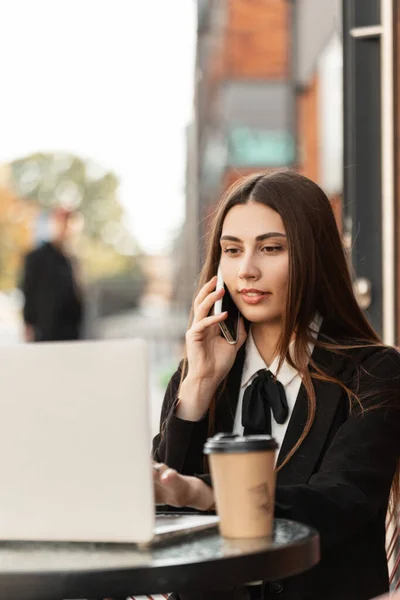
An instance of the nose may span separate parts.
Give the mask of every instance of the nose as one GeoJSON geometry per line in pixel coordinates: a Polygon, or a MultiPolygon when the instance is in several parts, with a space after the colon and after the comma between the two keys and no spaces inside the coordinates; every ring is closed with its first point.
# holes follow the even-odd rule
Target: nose
{"type": "Polygon", "coordinates": [[[260,276],[260,271],[256,264],[253,256],[249,253],[244,255],[241,261],[238,276],[239,274],[239,278],[245,281],[250,280],[257,280],[260,276]]]}

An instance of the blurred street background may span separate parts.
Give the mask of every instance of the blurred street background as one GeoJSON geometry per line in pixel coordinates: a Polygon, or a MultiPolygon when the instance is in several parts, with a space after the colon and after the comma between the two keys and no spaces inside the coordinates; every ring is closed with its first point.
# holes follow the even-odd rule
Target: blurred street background
{"type": "Polygon", "coordinates": [[[150,341],[152,428],[156,432],[164,389],[183,354],[184,336],[201,261],[209,217],[224,190],[241,175],[260,170],[292,167],[319,183],[330,197],[354,274],[354,287],[368,318],[388,343],[397,344],[400,337],[400,231],[398,215],[400,206],[399,79],[395,77],[400,61],[400,0],[152,0],[129,2],[122,0],[16,0],[0,3],[2,93],[0,116],[0,344],[24,343],[22,315],[23,298],[20,286],[25,252],[50,239],[49,215],[56,206],[80,212],[82,226],[70,250],[79,260],[84,302],[84,338],[143,337],[150,341]]]}

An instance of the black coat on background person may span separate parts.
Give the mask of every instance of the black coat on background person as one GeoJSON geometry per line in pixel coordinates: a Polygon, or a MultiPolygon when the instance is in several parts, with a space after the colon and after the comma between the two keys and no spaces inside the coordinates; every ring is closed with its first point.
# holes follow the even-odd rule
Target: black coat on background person
{"type": "Polygon", "coordinates": [[[21,288],[25,298],[23,314],[25,324],[34,328],[34,341],[58,341],[79,339],[81,335],[82,317],[82,302],[76,286],[71,260],[54,244],[47,242],[31,252],[25,258],[24,272],[21,288]]]}

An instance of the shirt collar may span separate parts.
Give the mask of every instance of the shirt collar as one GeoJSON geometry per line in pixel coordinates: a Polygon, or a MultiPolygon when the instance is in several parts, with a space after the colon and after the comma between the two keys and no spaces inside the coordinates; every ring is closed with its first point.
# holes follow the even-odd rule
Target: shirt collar
{"type": "MultiPolygon", "coordinates": [[[[251,328],[250,328],[246,342],[246,352],[244,365],[243,369],[241,386],[246,387],[258,371],[262,369],[269,369],[284,386],[289,385],[294,378],[298,375],[298,371],[288,363],[285,358],[278,373],[279,357],[275,358],[269,367],[266,364],[259,352],[253,338],[251,328]]],[[[310,325],[310,329],[314,338],[317,338],[322,322],[322,317],[318,314],[310,325]]],[[[309,345],[310,357],[315,344],[310,343],[309,345]]],[[[293,348],[294,342],[289,345],[289,352],[293,348]]]]}
{"type": "Polygon", "coordinates": [[[245,359],[242,376],[242,387],[246,387],[252,378],[259,370],[268,368],[260,354],[257,348],[253,338],[251,328],[250,328],[246,342],[245,359]]]}

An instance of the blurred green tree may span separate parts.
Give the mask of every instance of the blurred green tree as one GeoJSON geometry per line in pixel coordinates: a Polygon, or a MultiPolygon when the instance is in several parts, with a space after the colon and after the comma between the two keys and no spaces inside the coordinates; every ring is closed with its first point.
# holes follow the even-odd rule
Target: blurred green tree
{"type": "Polygon", "coordinates": [[[104,169],[92,160],[87,160],[67,153],[36,153],[16,160],[11,163],[11,179],[14,190],[18,196],[34,201],[44,210],[49,209],[54,206],[61,206],[80,209],[85,219],[85,233],[93,238],[101,238],[105,226],[112,222],[120,223],[123,215],[123,210],[117,198],[117,193],[119,182],[117,176],[112,172],[104,169]]]}
{"type": "Polygon", "coordinates": [[[15,194],[38,207],[39,211],[46,211],[58,206],[78,210],[84,216],[84,227],[79,251],[87,284],[101,280],[106,281],[125,275],[127,281],[141,281],[141,291],[145,282],[140,263],[140,251],[135,240],[125,222],[124,211],[118,199],[119,180],[115,173],[104,168],[93,160],[66,153],[36,153],[17,159],[10,164],[10,184],[15,194]]]}

